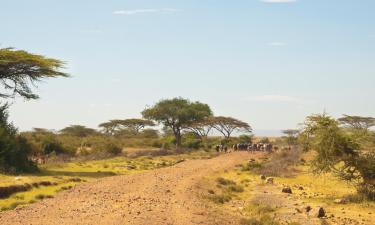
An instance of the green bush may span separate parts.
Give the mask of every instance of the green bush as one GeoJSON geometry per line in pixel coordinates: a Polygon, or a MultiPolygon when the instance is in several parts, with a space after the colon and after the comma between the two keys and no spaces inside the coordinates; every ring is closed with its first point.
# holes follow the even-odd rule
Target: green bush
{"type": "Polygon", "coordinates": [[[199,149],[203,147],[203,144],[201,139],[194,134],[192,133],[187,133],[183,135],[182,140],[182,146],[191,149],[199,149]]]}
{"type": "Polygon", "coordinates": [[[26,139],[18,135],[17,134],[17,129],[10,123],[8,121],[7,105],[2,105],[0,108],[0,170],[6,172],[15,172],[13,173],[35,171],[37,168],[28,158],[32,150],[31,146],[29,144],[26,139]]]}
{"type": "Polygon", "coordinates": [[[227,185],[236,185],[236,182],[235,182],[231,180],[220,177],[216,179],[216,180],[218,184],[226,186],[227,185]]]}

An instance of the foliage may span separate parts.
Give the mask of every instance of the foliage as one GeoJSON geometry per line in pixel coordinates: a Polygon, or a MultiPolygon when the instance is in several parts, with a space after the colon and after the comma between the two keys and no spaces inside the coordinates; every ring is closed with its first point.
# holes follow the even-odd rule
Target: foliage
{"type": "Polygon", "coordinates": [[[8,105],[2,105],[0,108],[0,171],[9,172],[24,172],[36,170],[35,165],[27,158],[31,152],[31,147],[24,138],[17,135],[17,130],[12,124],[8,122],[8,115],[7,111],[8,105]]]}
{"type": "Polygon", "coordinates": [[[153,106],[143,111],[142,114],[144,118],[155,121],[171,129],[172,130],[176,140],[176,146],[178,149],[181,145],[181,137],[183,129],[185,129],[195,123],[206,119],[212,115],[212,111],[208,105],[198,102],[190,102],[189,100],[181,98],[175,98],[173,99],[161,100],[153,106]]]}
{"type": "Polygon", "coordinates": [[[207,138],[213,127],[213,124],[211,119],[209,118],[206,119],[201,121],[198,121],[188,126],[187,129],[188,129],[202,139],[207,138]]]}
{"type": "Polygon", "coordinates": [[[300,131],[299,130],[291,129],[286,129],[288,130],[283,130],[282,133],[286,135],[285,137],[286,141],[289,146],[296,145],[298,142],[298,136],[300,131]]]}
{"type": "Polygon", "coordinates": [[[155,139],[159,138],[159,131],[154,129],[144,129],[139,135],[140,137],[147,138],[155,139]]]}
{"type": "MultiPolygon", "coordinates": [[[[316,172],[326,172],[333,171],[343,179],[355,182],[358,188],[358,191],[362,192],[375,201],[375,152],[373,147],[366,145],[372,141],[366,140],[372,135],[366,135],[358,136],[356,132],[352,133],[340,127],[338,121],[324,114],[322,115],[317,115],[309,116],[305,122],[303,134],[309,143],[309,147],[317,152],[317,154],[313,164],[316,172]]],[[[352,129],[359,130],[361,133],[365,131],[360,127],[353,125],[352,129]]]]}
{"type": "Polygon", "coordinates": [[[252,132],[252,128],[249,124],[234,118],[230,117],[224,117],[221,116],[217,117],[212,117],[210,118],[213,129],[214,128],[222,134],[227,139],[229,139],[231,135],[234,131],[239,131],[251,133],[252,132]]]}
{"type": "Polygon", "coordinates": [[[72,125],[67,127],[60,130],[61,135],[62,134],[69,135],[80,137],[86,137],[88,136],[97,134],[97,132],[95,129],[84,127],[86,126],[78,125],[72,125]]]}
{"type": "Polygon", "coordinates": [[[337,120],[343,125],[359,130],[367,130],[372,127],[375,126],[375,118],[373,117],[367,117],[355,116],[345,115],[337,120]]]}
{"type": "Polygon", "coordinates": [[[31,86],[45,78],[66,77],[69,75],[60,71],[64,64],[62,61],[50,58],[40,55],[32,54],[25,51],[10,49],[12,48],[4,48],[0,50],[0,79],[5,89],[0,95],[3,98],[12,98],[18,95],[26,99],[35,99],[39,97],[31,91],[30,85],[31,86]]]}
{"type": "Polygon", "coordinates": [[[188,132],[189,133],[185,133],[182,137],[182,146],[191,149],[198,149],[202,147],[203,146],[203,142],[201,138],[194,133],[188,132]]]}
{"type": "Polygon", "coordinates": [[[240,135],[238,138],[238,142],[243,143],[251,143],[249,144],[253,143],[253,140],[254,136],[252,135],[240,135]]]}
{"type": "Polygon", "coordinates": [[[271,143],[271,142],[268,137],[263,137],[262,140],[261,138],[259,142],[262,143],[266,144],[271,143]]]}
{"type": "Polygon", "coordinates": [[[132,119],[118,120],[118,119],[103,123],[98,126],[102,128],[103,132],[112,135],[121,134],[123,130],[129,131],[126,133],[136,135],[140,134],[143,129],[148,126],[155,126],[155,125],[152,121],[143,119],[136,119],[132,119]]]}

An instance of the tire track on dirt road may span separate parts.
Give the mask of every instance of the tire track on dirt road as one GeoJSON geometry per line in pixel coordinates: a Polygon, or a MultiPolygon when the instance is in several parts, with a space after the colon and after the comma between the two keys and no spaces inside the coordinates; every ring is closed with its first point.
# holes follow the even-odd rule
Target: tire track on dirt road
{"type": "Polygon", "coordinates": [[[223,170],[232,168],[237,164],[242,163],[251,158],[259,157],[259,154],[250,154],[246,152],[235,152],[210,159],[198,160],[190,160],[171,167],[153,170],[144,173],[103,178],[96,181],[79,185],[72,189],[58,194],[55,198],[46,200],[30,205],[17,208],[13,210],[0,213],[0,224],[4,225],[31,224],[55,225],[92,224],[98,225],[125,224],[156,225],[219,224],[238,224],[236,220],[218,212],[199,198],[199,190],[196,186],[201,178],[223,170]]]}

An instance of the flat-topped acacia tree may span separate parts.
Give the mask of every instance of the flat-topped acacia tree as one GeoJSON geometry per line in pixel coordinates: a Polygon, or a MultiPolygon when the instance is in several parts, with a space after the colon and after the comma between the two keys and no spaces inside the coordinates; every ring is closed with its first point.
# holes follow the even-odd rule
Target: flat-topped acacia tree
{"type": "Polygon", "coordinates": [[[120,119],[113,120],[100,124],[99,126],[106,134],[115,135],[119,133],[123,130],[128,129],[132,131],[136,135],[140,134],[140,133],[144,128],[149,127],[155,126],[154,122],[145,119],[131,118],[133,119],[129,119],[119,120],[120,119]]]}
{"type": "MultiPolygon", "coordinates": [[[[19,96],[25,99],[36,99],[40,97],[34,93],[33,94],[32,88],[38,82],[46,78],[64,77],[68,77],[68,74],[60,71],[64,65],[62,61],[55,59],[45,57],[45,56],[33,54],[20,50],[15,50],[11,48],[0,48],[0,79],[2,87],[0,90],[0,100],[12,99],[19,96]]],[[[12,124],[8,122],[7,104],[0,104],[0,171],[7,171],[20,172],[29,171],[35,168],[28,158],[28,154],[31,152],[31,148],[28,144],[26,140],[21,137],[17,136],[17,129],[12,124]]]]}
{"type": "Polygon", "coordinates": [[[176,147],[178,150],[181,146],[181,140],[182,130],[200,121],[203,121],[213,115],[209,105],[199,102],[192,102],[187,99],[179,98],[174,98],[172,99],[162,100],[157,103],[153,106],[147,109],[142,112],[143,117],[146,119],[152,120],[167,127],[171,129],[175,137],[176,141],[176,147]]]}
{"type": "Polygon", "coordinates": [[[241,131],[246,133],[250,133],[253,131],[252,130],[251,126],[247,123],[237,119],[231,117],[227,117],[219,116],[217,117],[212,117],[210,118],[210,122],[212,125],[212,127],[222,134],[226,139],[230,138],[233,132],[237,131],[241,131]]]}
{"type": "Polygon", "coordinates": [[[40,97],[32,92],[32,86],[36,86],[36,83],[46,78],[64,77],[68,77],[68,74],[60,71],[64,66],[64,62],[56,59],[50,58],[40,55],[33,54],[20,50],[15,50],[11,48],[0,49],[0,80],[4,88],[0,93],[0,98],[13,98],[18,95],[26,99],[36,99],[40,97]]]}

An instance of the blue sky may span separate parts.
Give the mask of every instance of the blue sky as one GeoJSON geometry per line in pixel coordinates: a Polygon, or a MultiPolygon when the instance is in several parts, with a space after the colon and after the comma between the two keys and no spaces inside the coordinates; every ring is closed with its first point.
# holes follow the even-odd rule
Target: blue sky
{"type": "Polygon", "coordinates": [[[208,103],[217,115],[232,116],[248,122],[257,130],[276,130],[296,127],[308,114],[326,111],[334,116],[348,114],[375,116],[375,29],[375,0],[236,0],[184,0],[166,1],[152,0],[67,0],[61,1],[39,0],[0,0],[0,47],[12,47],[65,60],[71,78],[48,80],[39,85],[38,92],[42,99],[31,101],[16,100],[11,107],[11,118],[22,131],[37,127],[59,129],[71,124],[81,124],[93,127],[104,121],[117,118],[139,117],[142,110],[160,99],[179,96],[208,103]]]}

